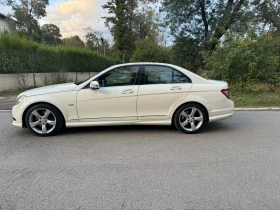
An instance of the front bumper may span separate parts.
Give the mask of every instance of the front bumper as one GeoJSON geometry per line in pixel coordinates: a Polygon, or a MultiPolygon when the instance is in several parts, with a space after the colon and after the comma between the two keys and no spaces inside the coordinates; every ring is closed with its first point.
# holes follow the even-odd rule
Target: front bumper
{"type": "Polygon", "coordinates": [[[19,106],[18,105],[14,105],[16,106],[13,106],[12,110],[13,120],[12,125],[16,126],[17,127],[21,127],[21,128],[23,127],[22,122],[22,113],[19,106]]]}
{"type": "Polygon", "coordinates": [[[18,127],[22,128],[23,126],[21,125],[23,124],[16,121],[13,121],[12,124],[13,125],[17,127],[18,127]]]}

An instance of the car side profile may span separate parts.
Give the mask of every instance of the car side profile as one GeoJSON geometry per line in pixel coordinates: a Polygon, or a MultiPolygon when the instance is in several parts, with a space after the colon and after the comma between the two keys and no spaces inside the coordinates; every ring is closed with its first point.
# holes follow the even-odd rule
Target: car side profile
{"type": "Polygon", "coordinates": [[[185,133],[196,133],[201,130],[206,123],[225,119],[231,117],[234,111],[234,104],[229,98],[229,88],[227,83],[222,81],[207,80],[187,70],[175,65],[158,63],[130,63],[113,66],[105,70],[83,82],[62,84],[37,88],[23,92],[17,98],[17,103],[13,108],[12,112],[13,116],[13,125],[20,127],[27,128],[33,133],[39,136],[48,136],[56,134],[64,127],[102,126],[117,125],[169,125],[174,124],[177,129],[185,133]]]}

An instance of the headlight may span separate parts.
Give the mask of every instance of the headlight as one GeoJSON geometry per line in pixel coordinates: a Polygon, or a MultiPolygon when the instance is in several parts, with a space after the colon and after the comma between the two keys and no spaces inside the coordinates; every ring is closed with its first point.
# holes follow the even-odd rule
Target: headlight
{"type": "Polygon", "coordinates": [[[21,96],[17,99],[16,104],[17,105],[22,102],[28,97],[25,96],[21,96]]]}

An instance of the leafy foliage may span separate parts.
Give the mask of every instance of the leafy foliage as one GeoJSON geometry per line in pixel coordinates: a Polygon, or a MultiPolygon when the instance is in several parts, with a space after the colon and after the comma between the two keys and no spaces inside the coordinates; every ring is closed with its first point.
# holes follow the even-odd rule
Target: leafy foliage
{"type": "Polygon", "coordinates": [[[173,47],[173,54],[174,60],[172,61],[176,63],[176,64],[192,71],[195,72],[198,70],[201,65],[201,58],[200,53],[203,49],[199,44],[197,40],[189,37],[187,38],[182,36],[178,36],[175,41],[173,47]]]}
{"type": "Polygon", "coordinates": [[[225,33],[229,29],[234,25],[239,23],[239,21],[243,20],[242,24],[244,24],[248,16],[247,15],[249,11],[248,9],[251,5],[253,1],[237,0],[226,0],[228,1],[220,0],[216,1],[200,0],[183,1],[179,0],[163,0],[163,10],[167,13],[166,17],[167,21],[171,28],[174,34],[186,37],[190,37],[194,39],[202,46],[206,49],[210,50],[214,50],[216,45],[220,39],[225,33]]]}
{"type": "Polygon", "coordinates": [[[137,7],[137,3],[133,0],[110,0],[102,7],[107,10],[109,14],[114,16],[105,17],[106,21],[106,26],[111,28],[111,32],[114,38],[115,43],[114,46],[117,52],[118,57],[121,58],[124,56],[124,60],[127,62],[132,54],[135,48],[134,36],[132,28],[134,11],[137,7]]]}
{"type": "Polygon", "coordinates": [[[256,0],[255,3],[255,7],[256,7],[258,12],[256,16],[256,21],[259,22],[264,23],[264,26],[272,27],[277,29],[279,33],[280,29],[280,4],[279,0],[273,1],[264,0],[266,1],[256,0]]]}
{"type": "Polygon", "coordinates": [[[95,30],[90,27],[86,28],[84,30],[86,33],[86,35],[84,36],[86,40],[86,42],[85,44],[88,49],[99,52],[99,51],[103,51],[104,55],[106,55],[106,51],[108,55],[108,53],[110,45],[109,46],[109,41],[105,39],[105,38],[101,32],[95,30]]]}
{"type": "Polygon", "coordinates": [[[107,10],[110,15],[109,17],[104,17],[106,21],[105,24],[110,30],[115,42],[114,47],[118,57],[122,59],[124,55],[124,61],[127,62],[130,60],[131,56],[136,48],[136,44],[139,40],[146,39],[151,39],[158,42],[159,37],[161,24],[158,23],[158,16],[155,11],[148,6],[148,4],[141,4],[146,0],[109,0],[106,4],[102,7],[107,10]]]}
{"type": "Polygon", "coordinates": [[[86,28],[84,30],[86,33],[86,35],[84,36],[87,42],[91,42],[92,44],[92,45],[96,46],[100,45],[106,41],[107,42],[103,36],[101,32],[95,30],[90,27],[86,28]]]}
{"type": "Polygon", "coordinates": [[[169,48],[159,46],[154,40],[150,39],[144,39],[137,42],[136,49],[134,52],[130,61],[133,62],[156,62],[169,63],[171,59],[171,49],[169,48]]]}
{"type": "Polygon", "coordinates": [[[272,32],[259,34],[260,32],[252,31],[246,36],[242,35],[232,35],[228,34],[224,42],[218,46],[216,50],[211,55],[207,52],[204,54],[206,70],[204,73],[210,78],[229,81],[232,83],[238,84],[242,87],[249,84],[260,83],[268,83],[276,85],[280,85],[280,38],[277,34],[272,32]]]}
{"type": "Polygon", "coordinates": [[[41,27],[42,39],[43,43],[51,45],[55,45],[56,44],[61,43],[60,37],[62,37],[61,33],[60,35],[60,31],[59,27],[53,24],[45,24],[41,27]]]}
{"type": "Polygon", "coordinates": [[[158,41],[158,39],[162,25],[159,23],[159,19],[158,14],[156,14],[154,10],[153,10],[148,7],[142,6],[144,7],[140,8],[134,12],[133,26],[133,32],[135,35],[135,41],[137,42],[138,40],[145,39],[151,39],[155,41],[158,41]]]}
{"type": "Polygon", "coordinates": [[[46,7],[49,3],[49,1],[47,0],[6,0],[6,5],[11,6],[14,12],[13,17],[17,20],[16,24],[19,29],[28,31],[27,32],[28,36],[32,36],[32,33],[39,33],[40,29],[37,19],[39,19],[46,16],[46,7]]]}
{"type": "Polygon", "coordinates": [[[77,35],[67,38],[62,39],[63,46],[64,45],[69,46],[82,48],[86,46],[85,45],[83,41],[82,41],[78,35],[77,35]]]}

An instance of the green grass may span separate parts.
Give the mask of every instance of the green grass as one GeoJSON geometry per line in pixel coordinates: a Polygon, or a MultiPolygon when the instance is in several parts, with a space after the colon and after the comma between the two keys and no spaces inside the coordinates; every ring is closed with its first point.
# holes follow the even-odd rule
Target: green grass
{"type": "Polygon", "coordinates": [[[25,91],[32,88],[26,88],[24,89],[18,89],[10,90],[0,91],[0,97],[4,97],[15,96],[19,95],[20,93],[25,91]]]}
{"type": "Polygon", "coordinates": [[[254,108],[261,107],[280,107],[280,92],[277,91],[273,92],[255,92],[243,91],[239,91],[231,90],[231,98],[235,103],[235,107],[256,107],[254,108]]]}

